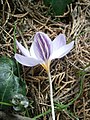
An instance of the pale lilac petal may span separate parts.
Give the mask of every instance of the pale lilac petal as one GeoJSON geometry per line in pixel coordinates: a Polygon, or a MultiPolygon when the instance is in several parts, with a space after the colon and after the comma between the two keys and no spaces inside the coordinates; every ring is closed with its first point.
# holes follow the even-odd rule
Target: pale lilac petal
{"type": "Polygon", "coordinates": [[[70,52],[70,51],[73,47],[74,45],[74,41],[70,42],[69,44],[65,45],[59,49],[53,52],[49,59],[51,60],[57,58],[62,58],[63,57],[70,52]]]}
{"type": "Polygon", "coordinates": [[[35,58],[37,59],[37,56],[35,55],[34,48],[34,42],[33,42],[30,48],[30,55],[35,58]]]}
{"type": "Polygon", "coordinates": [[[38,32],[35,34],[33,46],[34,52],[37,57],[38,58],[43,60],[43,61],[47,60],[50,56],[52,52],[52,44],[51,40],[45,33],[41,32],[38,32]]]}
{"type": "Polygon", "coordinates": [[[24,55],[28,57],[30,56],[30,54],[28,50],[17,41],[16,42],[16,43],[18,47],[22,53],[24,55]]]}
{"type": "Polygon", "coordinates": [[[64,45],[66,45],[66,38],[64,34],[59,34],[52,42],[53,47],[53,51],[56,51],[57,50],[64,45]]]}
{"type": "Polygon", "coordinates": [[[35,58],[30,57],[26,57],[19,54],[15,54],[15,59],[21,64],[27,66],[32,66],[30,67],[37,65],[37,64],[41,64],[43,61],[35,59],[35,58]]]}

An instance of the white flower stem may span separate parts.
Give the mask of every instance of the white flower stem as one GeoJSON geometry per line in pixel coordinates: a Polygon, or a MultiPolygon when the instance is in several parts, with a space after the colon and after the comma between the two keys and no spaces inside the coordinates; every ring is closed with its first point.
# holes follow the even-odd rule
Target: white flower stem
{"type": "Polygon", "coordinates": [[[50,96],[51,102],[52,114],[52,119],[55,120],[55,115],[54,108],[53,95],[52,80],[51,79],[50,69],[48,72],[48,76],[50,84],[50,96]]]}

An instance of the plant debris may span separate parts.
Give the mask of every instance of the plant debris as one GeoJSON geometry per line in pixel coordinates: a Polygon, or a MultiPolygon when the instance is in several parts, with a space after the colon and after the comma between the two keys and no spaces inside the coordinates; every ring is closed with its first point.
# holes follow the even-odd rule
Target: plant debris
{"type": "MultiPolygon", "coordinates": [[[[67,43],[68,43],[73,40],[75,41],[75,46],[73,50],[65,57],[61,59],[57,59],[52,61],[50,70],[51,70],[53,84],[54,100],[54,101],[58,103],[67,104],[76,97],[80,90],[80,81],[81,77],[79,73],[85,70],[85,73],[83,81],[83,90],[81,95],[73,104],[68,107],[69,111],[72,115],[69,114],[66,109],[60,111],[56,110],[56,120],[63,120],[61,119],[68,120],[75,119],[73,115],[80,119],[81,120],[89,120],[90,118],[90,1],[88,0],[78,0],[74,4],[69,6],[68,10],[64,15],[60,16],[53,16],[53,13],[50,13],[50,8],[48,8],[44,6],[42,1],[38,1],[20,0],[4,0],[0,0],[0,56],[5,55],[12,57],[14,56],[14,28],[16,23],[16,32],[15,36],[18,41],[22,43],[23,43],[24,40],[29,45],[27,46],[31,46],[33,39],[34,36],[37,31],[42,31],[48,34],[51,39],[53,39],[60,33],[64,33],[67,37],[67,43]]],[[[29,100],[33,102],[29,109],[28,107],[28,112],[30,116],[30,118],[32,118],[49,110],[50,104],[49,87],[49,83],[47,75],[43,68],[41,66],[37,66],[32,68],[22,66],[23,70],[21,76],[23,78],[26,80],[28,88],[28,93],[27,95],[29,100]]],[[[44,120],[48,119],[50,119],[50,113],[38,119],[44,120]]]]}

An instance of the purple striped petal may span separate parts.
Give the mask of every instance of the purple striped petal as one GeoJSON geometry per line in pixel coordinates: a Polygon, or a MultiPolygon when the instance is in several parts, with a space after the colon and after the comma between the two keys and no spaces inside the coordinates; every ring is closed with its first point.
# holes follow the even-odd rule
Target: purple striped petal
{"type": "Polygon", "coordinates": [[[44,61],[48,60],[49,56],[50,57],[52,50],[52,44],[51,40],[45,33],[41,32],[37,32],[34,38],[33,48],[34,46],[34,52],[37,57],[38,58],[43,60],[44,61]]]}
{"type": "Polygon", "coordinates": [[[28,57],[30,56],[30,54],[28,50],[24,47],[17,41],[16,42],[16,43],[18,47],[22,53],[24,55],[28,57]]]}
{"type": "Polygon", "coordinates": [[[19,54],[15,54],[15,59],[21,64],[27,66],[32,66],[30,67],[37,65],[37,64],[41,64],[43,61],[35,59],[36,58],[30,57],[26,57],[19,54]]]}
{"type": "Polygon", "coordinates": [[[65,45],[59,49],[53,52],[50,57],[49,59],[52,60],[52,59],[61,58],[63,57],[70,52],[70,51],[73,47],[74,45],[74,41],[70,42],[69,44],[65,45]]]}
{"type": "Polygon", "coordinates": [[[57,50],[64,45],[66,45],[66,38],[64,34],[59,34],[52,42],[53,47],[53,51],[56,51],[57,50]]]}

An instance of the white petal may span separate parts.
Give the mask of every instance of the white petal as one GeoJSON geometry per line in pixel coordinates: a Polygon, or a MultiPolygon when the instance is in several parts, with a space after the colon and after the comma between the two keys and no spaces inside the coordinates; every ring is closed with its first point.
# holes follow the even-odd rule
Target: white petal
{"type": "Polygon", "coordinates": [[[28,57],[30,56],[30,54],[28,50],[17,41],[16,42],[16,43],[18,47],[22,53],[24,55],[28,57]]]}
{"type": "Polygon", "coordinates": [[[53,52],[49,59],[52,60],[52,59],[61,58],[63,57],[70,52],[70,51],[73,47],[74,45],[74,41],[70,42],[69,44],[65,45],[59,49],[53,52]]]}
{"type": "Polygon", "coordinates": [[[57,50],[64,45],[66,45],[66,38],[64,34],[60,34],[52,41],[53,47],[53,51],[56,51],[57,50]]]}
{"type": "Polygon", "coordinates": [[[26,57],[19,54],[15,54],[15,59],[21,64],[27,66],[32,66],[30,67],[37,65],[37,64],[41,64],[43,61],[35,59],[35,58],[30,57],[26,57]]]}
{"type": "Polygon", "coordinates": [[[37,58],[34,51],[34,42],[33,42],[30,48],[30,55],[33,57],[37,59],[37,58]]]}

